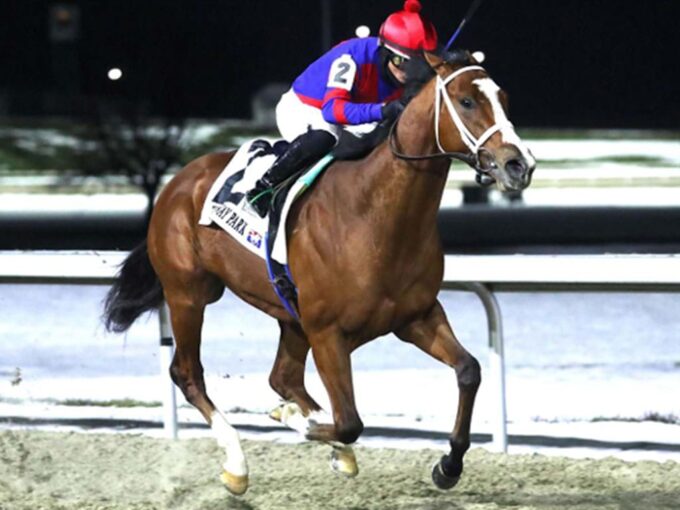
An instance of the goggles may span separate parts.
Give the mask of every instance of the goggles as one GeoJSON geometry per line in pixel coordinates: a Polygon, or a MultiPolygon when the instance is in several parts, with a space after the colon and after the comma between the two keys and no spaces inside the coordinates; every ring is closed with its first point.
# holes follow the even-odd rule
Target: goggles
{"type": "Polygon", "coordinates": [[[390,61],[396,68],[400,69],[404,63],[408,60],[408,58],[401,55],[396,54],[392,54],[390,57],[390,61]]]}

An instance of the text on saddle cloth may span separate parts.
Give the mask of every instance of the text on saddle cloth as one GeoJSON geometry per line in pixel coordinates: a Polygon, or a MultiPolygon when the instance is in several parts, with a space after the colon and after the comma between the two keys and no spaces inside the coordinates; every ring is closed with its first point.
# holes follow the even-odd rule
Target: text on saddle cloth
{"type": "Polygon", "coordinates": [[[237,152],[213,184],[206,198],[199,221],[200,225],[210,225],[214,223],[222,228],[248,250],[264,259],[266,257],[264,240],[268,224],[267,219],[263,219],[253,212],[245,202],[245,194],[277,158],[273,155],[268,155],[250,161],[252,141],[243,145],[237,152]]]}

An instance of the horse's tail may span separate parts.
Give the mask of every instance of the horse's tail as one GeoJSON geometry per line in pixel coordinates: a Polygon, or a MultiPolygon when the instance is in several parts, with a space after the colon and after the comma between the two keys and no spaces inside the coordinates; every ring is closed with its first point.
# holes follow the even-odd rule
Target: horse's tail
{"type": "Polygon", "coordinates": [[[118,333],[126,331],[139,316],[143,313],[159,307],[163,300],[163,291],[159,280],[151,264],[148,254],[147,244],[145,240],[131,252],[124,261],[114,283],[108,292],[104,304],[103,321],[107,330],[118,333]]]}

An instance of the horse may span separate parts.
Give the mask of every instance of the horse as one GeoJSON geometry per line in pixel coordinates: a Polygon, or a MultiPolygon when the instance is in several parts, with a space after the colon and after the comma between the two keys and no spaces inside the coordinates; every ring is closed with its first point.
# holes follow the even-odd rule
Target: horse
{"type": "Polygon", "coordinates": [[[335,161],[292,209],[284,231],[288,239],[290,272],[298,290],[299,321],[284,308],[270,284],[265,262],[218,228],[199,226],[198,221],[208,190],[235,152],[206,154],[187,164],[162,190],[154,207],[146,240],[129,254],[107,296],[104,315],[108,330],[123,332],[143,313],[168,303],[176,346],[169,373],[188,401],[200,411],[226,454],[221,479],[232,494],[242,494],[248,489],[248,467],[237,432],[207,396],[200,357],[201,331],[206,306],[219,300],[227,287],[239,298],[277,320],[280,327],[278,349],[268,382],[285,403],[271,416],[303,432],[307,439],[332,444],[333,468],[350,476],[357,475],[356,463],[351,447],[364,429],[355,404],[350,355],[358,347],[390,332],[455,370],[459,392],[458,410],[450,437],[450,451],[432,467],[432,480],[440,489],[451,489],[463,472],[463,457],[470,445],[470,424],[476,393],[481,381],[479,362],[459,343],[437,298],[443,276],[443,254],[436,218],[452,157],[468,162],[482,180],[493,181],[501,190],[520,190],[529,186],[536,162],[506,116],[507,97],[470,53],[459,51],[441,56],[427,53],[419,60],[427,69],[426,76],[383,142],[359,161],[335,161]],[[331,404],[330,418],[304,388],[305,365],[310,350],[331,404]]]}

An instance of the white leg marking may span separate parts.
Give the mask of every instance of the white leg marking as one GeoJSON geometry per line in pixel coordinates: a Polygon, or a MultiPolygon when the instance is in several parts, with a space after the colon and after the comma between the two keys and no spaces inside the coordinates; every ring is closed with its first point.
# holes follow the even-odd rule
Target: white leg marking
{"type": "Polygon", "coordinates": [[[304,416],[299,406],[296,403],[290,402],[281,405],[279,409],[280,413],[280,422],[290,428],[299,432],[302,436],[306,436],[312,426],[319,424],[332,424],[333,422],[331,418],[327,413],[318,411],[316,412],[311,412],[308,416],[304,416]]]}
{"type": "Polygon", "coordinates": [[[225,449],[226,455],[226,460],[222,467],[229,473],[238,476],[245,476],[249,473],[244,453],[241,446],[239,434],[228,422],[225,416],[219,410],[215,410],[211,417],[212,423],[211,428],[217,440],[218,444],[225,449]]]}
{"type": "MultiPolygon", "coordinates": [[[[331,417],[325,412],[321,411],[313,412],[305,417],[297,404],[293,402],[285,402],[278,407],[269,415],[281,423],[298,432],[305,438],[311,427],[318,424],[333,424],[331,417]]],[[[331,455],[330,467],[334,471],[352,477],[358,475],[358,468],[355,455],[351,446],[335,441],[326,442],[333,448],[331,455]]]]}
{"type": "Polygon", "coordinates": [[[505,126],[500,131],[503,142],[516,146],[530,167],[534,167],[536,163],[533,156],[528,148],[517,134],[511,124],[508,120],[499,98],[500,87],[490,78],[482,78],[473,81],[484,95],[485,94],[491,105],[495,119],[495,123],[505,126]]]}

